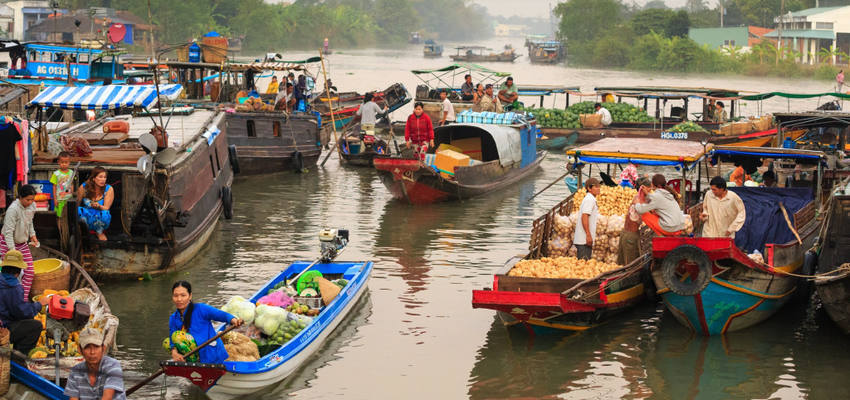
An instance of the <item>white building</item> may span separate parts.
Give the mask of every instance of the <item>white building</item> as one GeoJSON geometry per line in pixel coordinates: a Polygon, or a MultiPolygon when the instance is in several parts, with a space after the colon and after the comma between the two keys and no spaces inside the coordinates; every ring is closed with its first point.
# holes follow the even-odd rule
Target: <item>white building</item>
{"type": "Polygon", "coordinates": [[[13,11],[13,17],[12,28],[8,30],[11,39],[22,40],[27,40],[26,31],[29,27],[39,23],[48,18],[55,12],[58,14],[63,14],[67,11],[63,9],[52,9],[49,1],[45,0],[21,0],[4,3],[8,7],[13,11]]]}
{"type": "MultiPolygon", "coordinates": [[[[835,7],[823,7],[807,9],[778,16],[774,20],[778,25],[776,30],[764,36],[773,39],[781,39],[781,46],[785,48],[789,47],[800,53],[800,60],[804,63],[812,64],[825,61],[818,53],[823,49],[829,50],[834,48],[850,55],[850,6],[839,6],[835,7]]],[[[830,61],[834,63],[837,59],[833,53],[830,61]]]]}

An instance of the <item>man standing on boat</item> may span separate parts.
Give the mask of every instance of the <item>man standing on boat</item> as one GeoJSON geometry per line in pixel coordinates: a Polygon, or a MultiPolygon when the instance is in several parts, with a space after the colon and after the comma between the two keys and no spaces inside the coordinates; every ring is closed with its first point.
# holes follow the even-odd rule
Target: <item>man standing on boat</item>
{"type": "Polygon", "coordinates": [[[450,100],[447,97],[448,91],[449,90],[445,89],[440,91],[441,107],[441,118],[439,122],[439,126],[443,126],[455,122],[456,118],[454,108],[450,100]]]}
{"type": "Polygon", "coordinates": [[[609,110],[601,105],[600,103],[596,103],[595,106],[596,114],[602,115],[601,122],[603,126],[609,126],[613,122],[612,117],[609,110]]]}
{"type": "Polygon", "coordinates": [[[501,103],[512,108],[513,109],[518,107],[518,92],[512,77],[508,77],[498,93],[498,97],[501,103]]]}
{"type": "Polygon", "coordinates": [[[596,234],[597,220],[599,215],[599,211],[596,198],[601,192],[600,181],[594,178],[590,178],[586,181],[585,186],[587,193],[582,201],[579,211],[580,217],[575,230],[573,242],[577,249],[577,258],[583,260],[589,260],[592,255],[592,250],[596,234]]]}
{"type": "Polygon", "coordinates": [[[364,103],[357,109],[356,115],[360,117],[361,129],[367,131],[374,131],[375,125],[377,122],[378,114],[388,111],[386,104],[382,110],[374,100],[374,93],[366,93],[364,96],[364,103]]]}
{"type": "Polygon", "coordinates": [[[727,189],[726,182],[722,177],[716,176],[710,180],[710,191],[706,193],[703,204],[703,211],[700,217],[705,223],[703,230],[703,237],[725,237],[734,238],[737,231],[741,229],[746,219],[746,213],[744,204],[740,197],[727,189]]]}
{"type": "Polygon", "coordinates": [[[464,101],[472,101],[474,97],[475,88],[472,82],[472,78],[470,74],[466,74],[464,78],[466,80],[461,87],[461,99],[464,101]]]}
{"type": "Polygon", "coordinates": [[[65,387],[64,395],[71,399],[90,400],[110,399],[115,400],[126,399],[124,392],[123,372],[119,361],[104,355],[103,335],[96,328],[86,328],[79,335],[79,350],[85,360],[72,368],[65,387]]]}

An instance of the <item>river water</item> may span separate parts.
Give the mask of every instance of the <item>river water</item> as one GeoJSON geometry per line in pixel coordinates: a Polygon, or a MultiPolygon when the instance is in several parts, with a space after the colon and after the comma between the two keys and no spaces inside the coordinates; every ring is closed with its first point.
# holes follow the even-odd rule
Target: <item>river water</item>
{"type": "MultiPolygon", "coordinates": [[[[532,221],[568,194],[562,183],[530,201],[530,197],[563,173],[564,155],[550,152],[541,170],[525,181],[498,193],[468,201],[415,207],[393,201],[372,170],[341,167],[334,154],[324,167],[315,167],[305,174],[279,173],[262,177],[238,178],[234,184],[235,214],[231,221],[221,221],[209,243],[185,271],[149,281],[102,284],[114,313],[121,319],[116,356],[122,361],[128,386],[152,372],[167,355],[161,346],[173,306],[169,297],[172,282],[181,278],[193,282],[195,299],[220,307],[233,295],[248,296],[292,261],[314,259],[318,253],[317,230],[326,226],[351,229],[352,241],[342,259],[375,261],[368,292],[319,353],[289,379],[261,398],[441,399],[542,398],[588,399],[611,398],[712,399],[735,398],[821,399],[848,398],[850,386],[844,379],[850,362],[847,340],[813,302],[804,296],[761,325],[723,337],[705,338],[693,335],[673,319],[661,304],[646,304],[602,326],[583,333],[532,337],[503,328],[492,311],[471,308],[471,290],[492,285],[492,274],[510,257],[526,252],[532,221]]],[[[519,83],[579,85],[588,92],[596,85],[667,85],[720,87],[756,91],[818,92],[829,90],[829,82],[719,76],[699,77],[567,68],[560,66],[532,66],[524,56],[513,64],[489,65],[495,69],[511,71],[519,83]]],[[[401,81],[412,91],[417,82],[409,69],[444,67],[450,59],[423,60],[419,46],[402,49],[342,51],[330,56],[330,72],[340,90],[375,90],[401,81]]],[[[200,391],[180,379],[157,380],[138,393],[143,397],[202,398],[200,391]]],[[[789,105],[783,100],[764,102],[766,111],[785,111],[789,105]]],[[[793,102],[792,109],[810,109],[818,104],[817,99],[793,102]]],[[[757,104],[744,105],[744,115],[754,115],[757,104]]],[[[499,49],[505,41],[495,40],[486,44],[499,49]]],[[[288,59],[311,56],[306,53],[290,53],[288,59]]],[[[408,111],[402,109],[393,118],[402,120],[408,111]]]]}

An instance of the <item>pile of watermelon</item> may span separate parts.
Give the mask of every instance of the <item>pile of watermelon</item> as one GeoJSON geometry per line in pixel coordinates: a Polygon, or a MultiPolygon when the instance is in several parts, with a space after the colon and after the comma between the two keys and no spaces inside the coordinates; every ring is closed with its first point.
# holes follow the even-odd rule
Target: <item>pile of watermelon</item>
{"type": "MultiPolygon", "coordinates": [[[[579,118],[579,114],[591,114],[595,113],[595,102],[586,101],[571,105],[567,110],[557,109],[536,108],[523,110],[532,113],[537,122],[538,126],[546,128],[579,129],[581,125],[579,118]]],[[[602,106],[609,110],[612,116],[613,122],[654,122],[655,119],[639,108],[630,104],[624,103],[602,103],[602,106]]]]}

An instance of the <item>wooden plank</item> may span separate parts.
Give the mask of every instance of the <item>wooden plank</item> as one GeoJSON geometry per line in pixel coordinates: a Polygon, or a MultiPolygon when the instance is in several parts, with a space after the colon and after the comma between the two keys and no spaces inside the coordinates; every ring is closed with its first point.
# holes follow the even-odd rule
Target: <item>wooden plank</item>
{"type": "Polygon", "coordinates": [[[673,140],[649,138],[605,138],[577,148],[566,151],[569,156],[578,153],[587,156],[630,158],[660,160],[693,162],[700,158],[706,151],[712,148],[711,143],[705,147],[700,143],[682,140],[673,140]]]}

